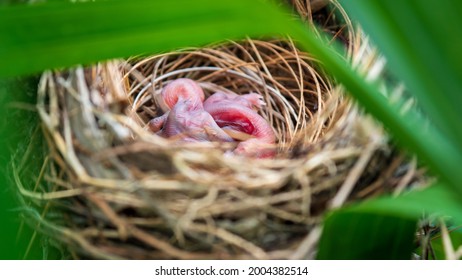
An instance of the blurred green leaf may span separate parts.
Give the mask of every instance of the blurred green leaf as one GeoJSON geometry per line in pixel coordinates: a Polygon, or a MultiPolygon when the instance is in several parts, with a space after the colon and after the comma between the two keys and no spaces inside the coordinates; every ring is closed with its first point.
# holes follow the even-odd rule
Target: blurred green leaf
{"type": "Polygon", "coordinates": [[[79,3],[60,2],[42,3],[31,5],[19,5],[0,7],[0,60],[3,64],[0,68],[0,76],[6,76],[33,73],[49,68],[72,66],[76,64],[89,63],[116,57],[125,57],[136,54],[160,52],[182,47],[197,46],[227,39],[242,38],[246,35],[253,36],[278,34],[287,31],[285,23],[289,17],[275,5],[268,1],[258,1],[236,0],[231,1],[189,0],[162,1],[142,0],[113,0],[79,3]]]}
{"type": "Polygon", "coordinates": [[[441,129],[452,143],[459,146],[462,141],[462,114],[460,108],[462,101],[462,57],[460,53],[462,48],[462,18],[460,14],[462,7],[462,1],[435,1],[407,0],[398,2],[392,1],[376,1],[364,0],[350,1],[340,0],[351,17],[356,18],[387,58],[390,68],[397,77],[403,81],[410,90],[418,99],[419,103],[437,127],[441,129]]]}
{"type": "Polygon", "coordinates": [[[319,245],[319,249],[317,259],[348,259],[352,260],[367,259],[410,259],[413,246],[413,242],[416,226],[416,220],[393,216],[357,211],[344,210],[336,212],[325,219],[323,233],[319,245]]]}
{"type": "MultiPolygon", "coordinates": [[[[371,87],[357,78],[335,75],[361,103],[387,126],[395,137],[414,151],[450,186],[440,183],[423,191],[413,192],[396,198],[384,197],[339,210],[327,218],[319,254],[321,258],[336,258],[333,248],[339,245],[341,252],[358,250],[362,252],[369,247],[379,248],[384,237],[377,235],[369,238],[365,244],[355,248],[356,236],[361,234],[361,228],[352,227],[351,231],[335,239],[335,234],[350,220],[368,221],[367,215],[376,215],[380,217],[388,217],[390,226],[395,227],[403,219],[417,220],[423,213],[451,217],[455,223],[462,224],[461,183],[460,171],[462,148],[462,131],[461,127],[462,115],[458,107],[462,104],[462,58],[459,54],[462,44],[461,28],[462,19],[459,15],[462,7],[462,1],[403,1],[399,2],[387,1],[341,1],[351,16],[357,18],[367,32],[378,45],[385,55],[394,74],[408,86],[429,118],[439,129],[413,111],[403,115],[398,114],[396,109],[390,108],[383,97],[383,105],[378,102],[377,88],[370,88],[368,94],[366,88],[371,87]],[[389,114],[395,110],[396,116],[389,114]],[[390,214],[396,219],[393,223],[390,214]],[[427,124],[431,129],[425,129],[427,124]]],[[[349,255],[345,258],[355,258],[368,257],[367,251],[364,255],[349,255]]],[[[385,231],[385,238],[389,238],[389,231],[385,231]]],[[[390,256],[385,252],[383,258],[390,256]]]]}
{"type": "Polygon", "coordinates": [[[392,103],[380,92],[378,85],[368,82],[358,73],[331,47],[314,35],[310,30],[296,26],[290,29],[292,36],[299,39],[299,43],[321,61],[324,68],[346,87],[348,91],[367,111],[378,119],[388,128],[390,133],[404,146],[414,152],[444,180],[449,183],[448,187],[453,188],[458,196],[462,198],[462,173],[459,168],[462,163],[462,146],[452,143],[447,136],[413,108],[409,109],[403,113],[401,102],[392,103]]]}
{"type": "Polygon", "coordinates": [[[416,219],[421,217],[423,213],[450,217],[455,223],[462,224],[462,205],[458,196],[449,188],[440,183],[437,183],[423,190],[418,190],[403,194],[397,197],[385,196],[351,206],[354,211],[361,211],[383,214],[391,214],[403,217],[416,219]]]}
{"type": "MultiPolygon", "coordinates": [[[[23,258],[33,234],[32,230],[28,227],[21,227],[22,218],[13,183],[10,164],[13,159],[18,160],[18,155],[24,152],[28,145],[34,130],[36,130],[38,123],[38,117],[36,112],[30,110],[34,106],[36,93],[37,77],[23,77],[17,78],[0,79],[0,112],[2,112],[2,117],[0,121],[0,187],[0,224],[2,229],[0,231],[0,259],[19,259],[23,258]],[[29,104],[29,110],[25,110],[23,104],[29,104]]],[[[39,236],[35,239],[27,258],[39,259],[43,258],[40,237],[39,236]]],[[[36,156],[30,160],[30,172],[36,175],[44,158],[36,156]]],[[[29,176],[28,182],[33,180],[36,176],[29,176]]]]}
{"type": "Polygon", "coordinates": [[[412,242],[415,231],[416,222],[424,213],[447,218],[457,224],[462,224],[462,205],[459,199],[451,190],[440,183],[436,183],[432,186],[420,191],[413,191],[396,197],[386,196],[348,206],[330,213],[326,218],[318,254],[318,259],[409,259],[413,248],[412,242]]]}

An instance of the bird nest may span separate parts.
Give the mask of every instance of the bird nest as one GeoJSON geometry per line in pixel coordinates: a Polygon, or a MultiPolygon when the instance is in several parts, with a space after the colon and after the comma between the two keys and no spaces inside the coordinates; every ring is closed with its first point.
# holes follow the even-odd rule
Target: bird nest
{"type": "MultiPolygon", "coordinates": [[[[21,195],[36,202],[35,206],[47,208],[39,215],[29,215],[35,227],[65,245],[76,258],[127,259],[291,259],[314,257],[321,224],[324,212],[352,200],[358,200],[385,192],[398,191],[415,180],[415,166],[409,164],[390,146],[383,130],[348,99],[334,80],[321,71],[316,60],[310,54],[300,51],[290,39],[269,41],[247,39],[240,42],[230,42],[210,47],[189,49],[124,61],[113,61],[90,67],[44,73],[39,84],[38,109],[48,150],[36,187],[27,187],[15,176],[21,195]],[[230,144],[209,142],[183,143],[174,142],[156,135],[147,128],[148,122],[163,112],[158,100],[161,90],[168,82],[179,78],[189,78],[199,83],[207,96],[217,91],[230,91],[240,94],[255,92],[262,96],[267,105],[258,112],[273,126],[277,141],[277,153],[273,159],[257,159],[225,154],[230,144]]],[[[349,49],[361,49],[362,40],[351,40],[349,49]]]]}

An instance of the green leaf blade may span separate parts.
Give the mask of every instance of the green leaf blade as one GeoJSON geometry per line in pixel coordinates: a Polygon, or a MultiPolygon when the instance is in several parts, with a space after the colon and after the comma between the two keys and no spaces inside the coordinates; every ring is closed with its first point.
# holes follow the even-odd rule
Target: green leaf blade
{"type": "Polygon", "coordinates": [[[443,184],[437,183],[423,190],[415,190],[397,197],[385,196],[354,204],[332,212],[327,215],[319,246],[318,259],[409,259],[414,248],[413,243],[417,220],[421,218],[426,214],[435,217],[443,217],[456,224],[462,225],[462,205],[458,197],[443,184]]]}
{"type": "Polygon", "coordinates": [[[462,3],[457,1],[440,1],[436,3],[432,1],[424,1],[408,0],[397,3],[389,1],[374,1],[360,0],[358,1],[341,1],[349,14],[360,22],[365,30],[386,56],[390,66],[396,76],[403,80],[410,90],[418,99],[424,110],[434,122],[448,137],[453,144],[458,145],[462,140],[462,130],[459,125],[462,121],[462,115],[459,108],[462,103],[462,57],[459,52],[462,47],[462,36],[461,32],[462,18],[455,13],[462,10],[462,3]]]}
{"type": "Polygon", "coordinates": [[[63,67],[143,53],[153,53],[191,46],[198,46],[226,39],[236,39],[248,36],[256,36],[280,34],[285,30],[282,23],[290,19],[284,12],[267,2],[239,0],[235,1],[211,1],[205,0],[189,1],[185,0],[167,1],[156,1],[138,0],[128,1],[113,0],[87,3],[45,3],[38,5],[21,5],[10,7],[0,7],[0,59],[3,63],[0,72],[1,77],[38,72],[47,68],[63,67]]]}
{"type": "Polygon", "coordinates": [[[400,103],[391,103],[380,91],[376,85],[366,81],[361,75],[352,69],[348,62],[336,53],[333,48],[325,43],[324,44],[309,31],[299,25],[291,27],[292,35],[297,38],[304,49],[309,51],[319,59],[323,63],[323,67],[347,88],[348,92],[370,113],[379,120],[387,127],[394,138],[415,153],[439,175],[442,179],[449,183],[449,187],[456,190],[458,196],[462,198],[462,172],[460,172],[460,166],[462,163],[462,155],[461,146],[455,144],[449,139],[445,133],[436,127],[412,108],[403,113],[400,103]]]}
{"type": "Polygon", "coordinates": [[[320,240],[317,259],[351,260],[374,259],[384,260],[401,259],[410,259],[413,248],[413,240],[416,227],[416,220],[383,215],[378,215],[373,213],[341,211],[326,218],[322,236],[320,240]]]}

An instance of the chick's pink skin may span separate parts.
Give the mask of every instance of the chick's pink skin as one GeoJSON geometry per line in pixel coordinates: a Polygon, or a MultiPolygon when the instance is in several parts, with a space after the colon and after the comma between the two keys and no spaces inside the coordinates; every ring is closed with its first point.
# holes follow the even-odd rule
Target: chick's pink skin
{"type": "Polygon", "coordinates": [[[234,140],[219,127],[210,114],[203,110],[202,103],[195,103],[190,100],[179,99],[179,100],[168,114],[163,125],[163,128],[158,135],[169,138],[174,137],[178,140],[186,142],[208,141],[233,142],[234,140]]]}
{"type": "Polygon", "coordinates": [[[188,142],[207,141],[211,141],[232,142],[234,140],[222,130],[215,122],[210,114],[205,111],[203,107],[204,93],[197,83],[189,79],[177,79],[166,86],[162,92],[162,96],[166,104],[171,110],[163,115],[153,119],[148,123],[151,130],[161,136],[169,138],[173,137],[180,141],[188,142]]]}
{"type": "Polygon", "coordinates": [[[233,152],[235,154],[258,158],[271,158],[275,156],[275,151],[272,147],[276,140],[274,132],[272,128],[267,121],[250,107],[236,102],[231,102],[226,98],[221,101],[217,100],[213,102],[204,102],[204,108],[214,119],[218,125],[220,127],[226,130],[238,131],[251,136],[250,139],[241,142],[233,152]]]}
{"type": "Polygon", "coordinates": [[[184,78],[180,78],[171,82],[163,89],[161,94],[167,106],[171,109],[177,104],[179,98],[185,100],[189,99],[198,102],[202,103],[204,101],[205,97],[204,93],[201,87],[194,81],[190,79],[184,78]]]}
{"type": "Polygon", "coordinates": [[[223,106],[226,104],[238,104],[253,110],[257,111],[261,108],[267,104],[264,101],[262,96],[256,93],[252,93],[241,95],[234,93],[216,92],[205,100],[204,107],[213,106],[213,104],[217,104],[223,106]]]}

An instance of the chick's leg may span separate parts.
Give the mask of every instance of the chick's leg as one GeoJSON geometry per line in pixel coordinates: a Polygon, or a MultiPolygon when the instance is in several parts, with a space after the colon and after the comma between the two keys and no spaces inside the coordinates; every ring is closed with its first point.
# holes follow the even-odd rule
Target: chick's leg
{"type": "Polygon", "coordinates": [[[165,114],[159,117],[157,117],[149,121],[148,126],[151,131],[155,133],[161,130],[168,117],[169,113],[170,112],[166,112],[165,114]]]}

